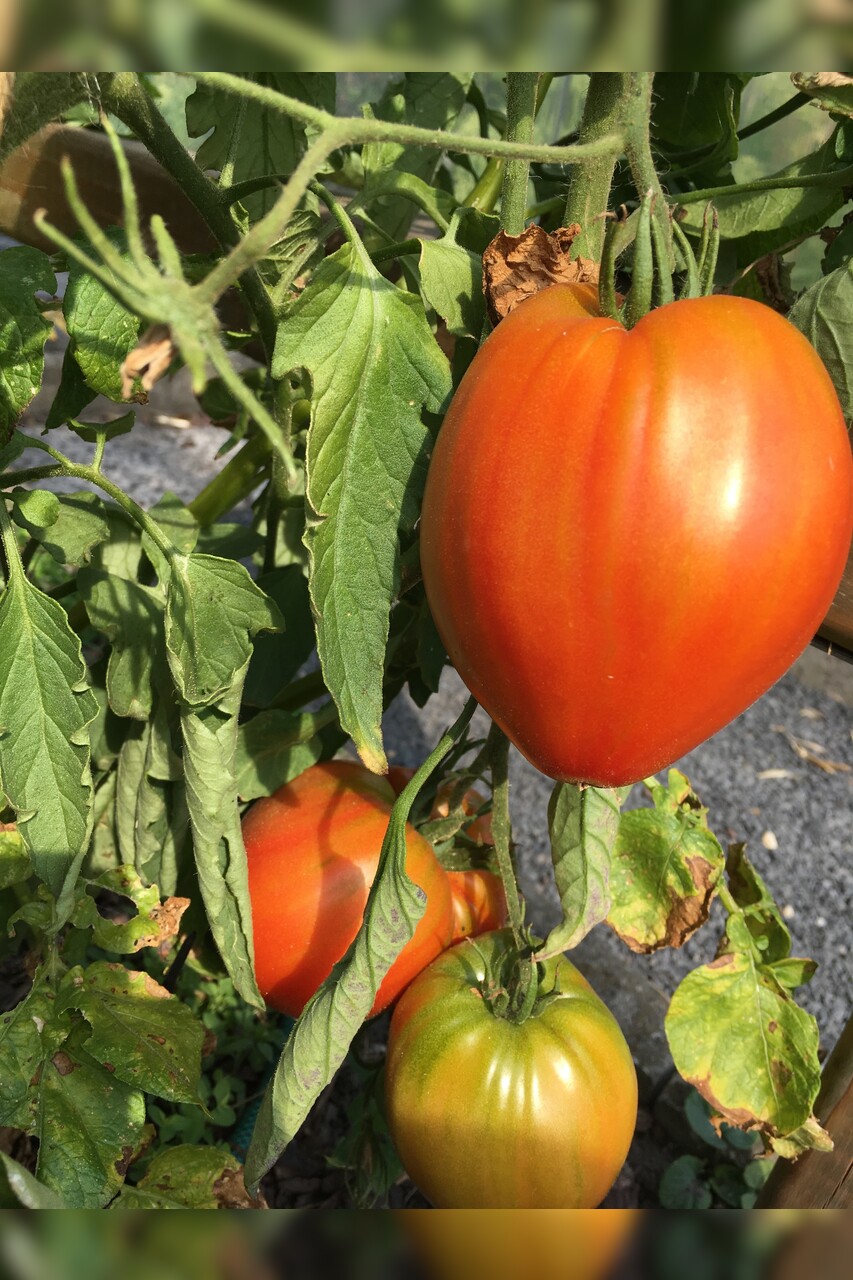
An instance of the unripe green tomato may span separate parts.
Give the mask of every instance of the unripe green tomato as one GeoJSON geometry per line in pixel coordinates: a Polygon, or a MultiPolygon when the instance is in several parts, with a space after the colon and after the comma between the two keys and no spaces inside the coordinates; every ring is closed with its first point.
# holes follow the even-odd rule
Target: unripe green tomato
{"type": "Polygon", "coordinates": [[[486,995],[486,977],[510,943],[511,935],[503,930],[460,943],[442,954],[412,983],[397,1005],[391,1023],[386,1064],[386,1100],[389,1129],[407,1173],[437,1208],[595,1208],[607,1194],[626,1158],[637,1120],[637,1083],[632,1057],[616,1020],[577,969],[564,956],[547,961],[540,993],[553,996],[519,1025],[495,1014],[486,995]]]}

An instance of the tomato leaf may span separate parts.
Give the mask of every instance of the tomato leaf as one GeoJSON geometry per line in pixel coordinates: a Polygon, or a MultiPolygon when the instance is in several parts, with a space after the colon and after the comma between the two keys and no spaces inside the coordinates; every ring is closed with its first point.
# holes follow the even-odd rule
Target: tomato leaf
{"type": "Polygon", "coordinates": [[[158,886],[146,886],[132,867],[124,865],[107,871],[88,883],[88,889],[105,890],[127,897],[135,906],[136,914],[124,922],[101,915],[93,897],[84,890],[77,898],[71,922],[76,928],[92,928],[92,940],[100,948],[118,954],[131,954],[147,947],[158,947],[177,934],[182,916],[189,904],[188,898],[169,898],[162,903],[158,886]]]}
{"type": "Polygon", "coordinates": [[[37,1100],[33,1085],[43,1064],[67,1034],[70,1027],[66,1020],[57,1042],[52,1033],[54,1021],[54,1000],[44,981],[43,972],[38,972],[28,996],[9,1012],[0,1015],[0,1126],[18,1128],[28,1132],[36,1122],[37,1100]]]}
{"type": "Polygon", "coordinates": [[[74,354],[75,345],[72,339],[66,348],[63,361],[59,385],[45,419],[45,430],[51,430],[66,423],[71,419],[75,419],[96,397],[96,392],[88,386],[81,368],[74,354]]]}
{"type": "Polygon", "coordinates": [[[16,522],[41,544],[60,563],[77,567],[87,562],[94,547],[105,540],[110,533],[102,501],[97,495],[86,491],[58,495],[46,490],[31,490],[15,489],[9,495],[13,500],[12,515],[16,522]],[[50,518],[43,522],[45,513],[35,510],[37,501],[52,500],[52,510],[50,518]]]}
{"type": "Polygon", "coordinates": [[[210,706],[231,690],[236,673],[247,665],[252,652],[251,637],[261,630],[277,630],[284,624],[276,605],[255,584],[244,566],[236,562],[202,554],[179,554],[172,557],[166,607],[166,641],[169,664],[181,698],[191,707],[210,706]]]}
{"type": "Polygon", "coordinates": [[[724,866],[724,855],[717,839],[707,828],[704,810],[699,804],[686,778],[675,770],[670,770],[667,787],[656,785],[651,789],[657,808],[632,810],[621,815],[611,861],[611,905],[606,921],[633,951],[646,954],[665,946],[681,946],[707,918],[716,885],[724,866]]]}
{"type": "Polygon", "coordinates": [[[40,1181],[62,1196],[69,1208],[91,1209],[104,1207],[119,1191],[124,1178],[124,1163],[135,1151],[145,1120],[145,1101],[142,1092],[124,1083],[89,1055],[81,1045],[79,1033],[71,1038],[44,1063],[37,1088],[39,1148],[37,1173],[40,1181]]]}
{"type": "Polygon", "coordinates": [[[656,148],[668,153],[672,151],[690,151],[713,145],[719,164],[736,159],[738,152],[737,126],[742,85],[739,75],[723,72],[658,72],[655,77],[652,128],[656,148]]]}
{"type": "Polygon", "coordinates": [[[315,636],[307,581],[300,567],[288,564],[258,578],[258,585],[276,605],[285,621],[285,629],[274,633],[261,633],[255,641],[244,690],[244,702],[251,706],[267,707],[296,674],[314,648],[315,636]]]}
{"type": "Polygon", "coordinates": [[[186,793],[199,886],[213,937],[236,989],[248,1003],[262,1009],[263,1004],[254,975],[251,907],[248,888],[247,862],[237,804],[236,757],[238,718],[246,666],[236,676],[228,693],[215,704],[195,709],[185,706],[181,709],[181,722],[186,793]]]}
{"type": "MultiPolygon", "coordinates": [[[[791,936],[778,907],[760,876],[746,856],[744,844],[734,844],[729,847],[726,858],[726,871],[730,891],[742,914],[729,919],[742,921],[761,954],[762,962],[768,964],[785,960],[790,954],[791,936]]],[[[721,949],[728,949],[725,938],[721,944],[721,949]]]]}
{"type": "Polygon", "coordinates": [[[125,1186],[116,1201],[116,1207],[122,1209],[185,1209],[258,1208],[259,1203],[250,1199],[244,1187],[240,1162],[219,1147],[184,1145],[160,1151],[150,1162],[144,1175],[135,1186],[125,1186]]]}
{"type": "MultiPolygon", "coordinates": [[[[88,386],[94,391],[118,402],[139,397],[127,397],[123,394],[121,365],[136,345],[140,326],[140,319],[124,307],[103,285],[76,262],[72,260],[63,306],[67,330],[73,342],[73,353],[88,386]]],[[[124,230],[113,227],[106,230],[107,237],[124,257],[128,257],[124,230]]]]}
{"type": "Polygon", "coordinates": [[[0,890],[28,879],[33,872],[27,847],[20,833],[15,829],[5,829],[0,826],[0,890]]]}
{"type": "Polygon", "coordinates": [[[832,379],[848,424],[853,423],[853,261],[848,261],[845,265],[823,277],[799,298],[790,311],[789,318],[811,342],[821,357],[832,379]]]}
{"type": "Polygon", "coordinates": [[[476,211],[462,208],[456,212],[445,235],[438,240],[421,240],[420,265],[422,291],[427,302],[445,321],[449,333],[480,339],[486,314],[483,294],[482,253],[475,253],[457,242],[460,219],[473,215],[476,211]]]}
{"type": "Polygon", "coordinates": [[[809,1121],[820,1084],[816,1019],[796,1005],[767,968],[757,963],[748,932],[735,930],[729,922],[732,939],[739,948],[689,973],[674,992],[665,1021],[666,1034],[677,1070],[693,1085],[730,1126],[761,1132],[772,1145],[800,1131],[809,1121]]]}
{"type": "Polygon", "coordinates": [[[58,1008],[79,1010],[92,1032],[85,1038],[85,1052],[104,1066],[114,1079],[175,1102],[197,1103],[204,1027],[190,1010],[145,973],[128,971],[123,965],[97,961],[84,969],[78,966],[65,974],[58,996],[58,1008]]]}
{"type": "MultiPolygon", "coordinates": [[[[22,1165],[4,1152],[0,1151],[0,1166],[10,1191],[23,1207],[31,1209],[63,1209],[68,1207],[62,1197],[39,1181],[22,1165]]],[[[0,1184],[0,1198],[2,1198],[2,1184],[0,1184]]]]}
{"type": "Polygon", "coordinates": [[[153,670],[157,659],[162,663],[164,655],[163,628],[163,597],[160,591],[123,578],[93,569],[82,569],[77,575],[77,586],[86,603],[88,615],[93,625],[106,634],[112,644],[107,671],[106,687],[110,706],[117,715],[147,721],[151,715],[154,695],[153,670]]]}
{"type": "Polygon", "coordinates": [[[798,90],[809,95],[813,100],[814,104],[823,110],[838,115],[853,116],[853,77],[838,72],[819,72],[815,73],[795,72],[790,77],[798,90]]]}
{"type": "Polygon", "coordinates": [[[21,571],[11,572],[0,604],[0,775],[7,800],[17,813],[18,827],[30,851],[34,869],[56,896],[72,883],[91,831],[92,792],[88,726],[98,713],[97,702],[88,684],[78,636],[72,631],[63,607],[33,586],[21,571]]]}
{"type": "Polygon", "coordinates": [[[548,808],[549,832],[554,870],[564,918],[550,933],[540,952],[547,955],[556,954],[576,946],[594,926],[606,918],[610,905],[610,872],[611,858],[620,820],[620,805],[629,789],[580,788],[573,784],[557,784],[551,795],[548,808]]]}
{"type": "MultiPolygon", "coordinates": [[[[723,239],[735,239],[750,236],[749,248],[744,261],[751,261],[810,229],[817,230],[844,204],[843,179],[836,186],[799,188],[792,187],[728,194],[714,198],[714,205],[719,220],[720,234],[723,239]]],[[[836,135],[815,151],[769,176],[786,178],[828,174],[846,167],[845,159],[838,154],[836,135]]],[[[682,226],[696,235],[701,231],[705,206],[697,202],[685,206],[686,214],[682,226]]]]}
{"type": "MultiPolygon", "coordinates": [[[[202,169],[221,171],[231,151],[235,128],[240,127],[233,158],[233,183],[270,174],[290,175],[305,146],[305,126],[287,115],[205,84],[199,84],[186,101],[186,122],[190,137],[205,137],[196,154],[196,161],[202,169]]],[[[247,77],[268,88],[331,112],[335,110],[336,78],[334,73],[260,72],[247,77]]],[[[252,220],[259,218],[271,208],[280,193],[278,183],[245,197],[241,202],[252,220]]]]}
{"type": "Polygon", "coordinates": [[[313,718],[310,714],[296,714],[277,709],[270,709],[259,714],[239,727],[236,760],[238,792],[243,801],[269,795],[319,761],[330,758],[347,739],[336,725],[329,725],[306,739],[305,734],[311,729],[313,718]]]}
{"type": "Polygon", "coordinates": [[[39,390],[43,374],[45,342],[52,329],[51,323],[44,318],[34,295],[38,291],[53,293],[56,286],[55,276],[46,255],[32,247],[16,246],[0,251],[0,349],[3,358],[0,367],[0,441],[5,443],[14,429],[17,419],[39,390]]]}
{"type": "MultiPolygon", "coordinates": [[[[402,79],[389,84],[373,111],[377,118],[401,123],[410,120],[423,127],[434,129],[450,129],[464,107],[472,75],[467,73],[423,72],[405,74],[402,79]]],[[[430,184],[441,162],[441,155],[436,149],[383,141],[364,145],[362,156],[367,191],[380,173],[391,171],[413,174],[430,184]]],[[[405,197],[386,202],[386,208],[373,209],[373,218],[392,242],[402,240],[412,220],[414,211],[412,203],[405,197]]]]}
{"type": "Polygon", "coordinates": [[[659,1197],[661,1205],[666,1209],[696,1210],[710,1208],[712,1203],[712,1195],[704,1179],[705,1165],[701,1158],[691,1155],[683,1155],[671,1163],[663,1173],[659,1187],[659,1197]]]}
{"type": "Polygon", "coordinates": [[[279,330],[272,372],[280,378],[299,365],[308,369],[312,380],[312,416],[307,449],[307,497],[310,509],[306,541],[311,557],[310,589],[317,619],[318,648],[325,681],[339,709],[342,724],[368,767],[380,773],[387,767],[381,737],[383,665],[391,600],[396,590],[399,570],[398,531],[416,521],[425,477],[428,433],[421,419],[421,407],[437,412],[451,387],[448,366],[427,325],[420,300],[399,291],[379,274],[361,246],[346,245],[323,263],[279,330]]]}

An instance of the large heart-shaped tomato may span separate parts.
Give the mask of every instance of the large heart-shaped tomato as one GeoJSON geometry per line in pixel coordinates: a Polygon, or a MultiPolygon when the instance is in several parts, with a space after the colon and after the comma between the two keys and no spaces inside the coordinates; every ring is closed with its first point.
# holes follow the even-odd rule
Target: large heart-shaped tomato
{"type": "Polygon", "coordinates": [[[607,785],[627,784],[657,771],[700,743],[745,709],[784,672],[809,642],[832,600],[847,557],[853,526],[853,462],[845,424],[830,377],[809,342],[783,317],[757,302],[725,295],[678,302],[654,310],[629,331],[613,320],[591,315],[589,289],[556,285],[523,302],[490,336],[468,370],[441,428],[428,476],[421,526],[421,561],[430,607],[452,661],[474,695],[533,765],[555,778],[607,785]]]}

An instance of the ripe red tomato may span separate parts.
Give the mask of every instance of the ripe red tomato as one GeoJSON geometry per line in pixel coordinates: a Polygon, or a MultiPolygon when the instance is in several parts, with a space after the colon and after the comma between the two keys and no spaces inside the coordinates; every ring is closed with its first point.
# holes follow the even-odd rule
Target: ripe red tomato
{"type": "Polygon", "coordinates": [[[421,563],[430,606],[447,651],[467,686],[525,756],[555,779],[614,785],[629,783],[660,770],[718,730],[763,693],[803,650],[825,615],[843,570],[853,532],[853,465],[845,423],[830,378],[809,342],[783,317],[757,302],[727,295],[677,302],[654,310],[628,332],[611,319],[591,317],[587,292],[554,285],[522,303],[494,331],[471,364],[445,418],[431,461],[421,521],[421,563]]]}
{"type": "Polygon", "coordinates": [[[463,942],[442,954],[407,989],[392,1015],[386,1063],[386,1103],[390,1131],[405,1169],[437,1208],[595,1208],[606,1195],[627,1155],[636,1121],[637,1083],[631,1054],[616,1021],[580,973],[564,956],[548,961],[541,991],[554,995],[520,1025],[495,1016],[484,994],[487,963],[494,964],[508,944],[506,931],[463,942]]]}
{"type": "MultiPolygon", "coordinates": [[[[334,761],[313,766],[269,797],[257,801],[247,812],[241,825],[247,853],[254,933],[256,974],[260,992],[271,1007],[295,1017],[357,936],[395,796],[389,784],[356,762],[334,761]]],[[[412,826],[407,828],[406,871],[427,894],[427,908],[412,937],[382,982],[370,1014],[379,1013],[452,940],[453,914],[449,882],[430,845],[412,826]]]]}
{"type": "MultiPolygon", "coordinates": [[[[507,923],[507,905],[502,883],[498,875],[484,868],[470,868],[463,870],[447,870],[452,895],[454,922],[452,942],[501,928],[507,923]]],[[[494,845],[490,814],[486,813],[465,827],[465,835],[479,844],[494,845]]],[[[431,814],[432,818],[446,817],[449,813],[453,784],[446,782],[439,788],[431,814]]],[[[396,793],[400,793],[414,774],[414,770],[404,766],[392,766],[388,772],[387,779],[396,793]]],[[[463,795],[462,806],[465,813],[477,814],[486,799],[474,787],[463,795]]]]}

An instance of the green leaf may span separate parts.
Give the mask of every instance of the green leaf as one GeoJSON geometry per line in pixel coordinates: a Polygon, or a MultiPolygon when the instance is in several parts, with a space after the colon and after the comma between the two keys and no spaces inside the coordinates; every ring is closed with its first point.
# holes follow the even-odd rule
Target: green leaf
{"type": "MultiPolygon", "coordinates": [[[[253,555],[263,547],[263,540],[256,530],[240,523],[218,522],[213,524],[199,528],[196,548],[198,552],[225,559],[243,560],[253,555]]],[[[254,646],[256,650],[258,642],[267,637],[261,636],[254,646]]]]}
{"type": "Polygon", "coordinates": [[[770,1137],[791,1135],[808,1121],[820,1084],[817,1023],[813,1017],[797,1006],[766,970],[757,965],[750,951],[730,952],[688,974],[675,991],[665,1019],[666,1034],[677,1069],[733,1127],[761,1131],[770,1137]]]}
{"type": "Polygon", "coordinates": [[[822,266],[824,274],[828,274],[847,265],[853,257],[853,220],[846,220],[828,245],[823,259],[822,266]]]}
{"type": "Polygon", "coordinates": [[[28,879],[32,872],[29,854],[23,838],[15,828],[0,825],[0,890],[28,879]]]}
{"type": "Polygon", "coordinates": [[[683,775],[671,769],[667,787],[655,786],[652,791],[657,808],[633,810],[622,814],[611,860],[611,903],[606,922],[632,950],[644,955],[666,946],[680,946],[707,920],[713,895],[725,862],[720,844],[706,826],[705,813],[683,775]]]}
{"type": "Polygon", "coordinates": [[[37,1100],[33,1086],[42,1065],[56,1047],[50,1039],[50,1024],[54,1015],[52,994],[38,975],[28,996],[10,1012],[0,1015],[0,1126],[11,1127],[29,1131],[35,1123],[37,1111],[37,1100]]]}
{"type": "Polygon", "coordinates": [[[182,1145],[158,1153],[150,1162],[145,1174],[134,1187],[126,1186],[113,1205],[118,1209],[212,1209],[242,1207],[252,1207],[244,1190],[239,1162],[225,1150],[216,1147],[182,1145]]]}
{"type": "Polygon", "coordinates": [[[236,757],[238,719],[245,666],[235,677],[231,690],[216,704],[198,708],[182,707],[181,717],[186,793],[199,885],[212,935],[236,989],[247,1002],[260,1009],[264,1005],[254,977],[251,908],[248,887],[247,861],[237,804],[236,757]]]}
{"type": "Polygon", "coordinates": [[[277,311],[283,310],[290,300],[294,283],[298,276],[310,266],[316,256],[322,256],[322,224],[320,216],[312,209],[299,209],[291,216],[285,234],[273,244],[267,254],[257,265],[258,271],[270,292],[273,304],[277,311]]]}
{"type": "Polygon", "coordinates": [[[108,870],[89,883],[88,888],[108,891],[127,897],[135,906],[136,914],[126,921],[118,921],[101,915],[92,896],[84,890],[77,898],[70,922],[77,928],[92,929],[92,937],[96,946],[117,954],[131,954],[147,947],[159,946],[177,933],[183,912],[189,904],[189,899],[171,899],[161,904],[160,893],[156,885],[147,887],[131,866],[123,866],[108,870]]]}
{"type": "Polygon", "coordinates": [[[245,684],[244,701],[250,706],[267,707],[296,674],[313,650],[315,641],[314,628],[307,581],[300,567],[291,565],[276,569],[258,578],[258,586],[277,606],[284,621],[284,631],[259,635],[255,642],[245,684]]]}
{"type": "Polygon", "coordinates": [[[839,72],[795,72],[791,74],[791,81],[800,92],[808,94],[813,100],[814,104],[824,111],[838,115],[853,116],[853,77],[839,72]]]}
{"type": "Polygon", "coordinates": [[[659,1197],[661,1205],[666,1209],[693,1210],[710,1208],[712,1203],[712,1195],[704,1179],[705,1169],[704,1162],[696,1156],[685,1155],[678,1158],[669,1165],[662,1176],[659,1188],[659,1197]]]}
{"type": "Polygon", "coordinates": [[[359,205],[367,206],[384,197],[397,197],[409,200],[423,211],[441,228],[445,228],[455,206],[455,202],[449,194],[436,189],[415,174],[394,168],[367,175],[367,179],[358,201],[359,205]]]}
{"type": "Polygon", "coordinates": [[[75,343],[71,340],[65,350],[59,386],[46,416],[45,425],[46,430],[52,430],[76,418],[96,397],[96,392],[88,386],[74,352],[75,343]]]}
{"type": "Polygon", "coordinates": [[[713,1191],[720,1200],[729,1207],[740,1208],[741,1199],[746,1189],[742,1170],[731,1163],[720,1163],[715,1165],[711,1173],[710,1184],[713,1191]]]}
{"type": "Polygon", "coordinates": [[[88,561],[94,548],[109,537],[109,528],[103,503],[97,495],[86,491],[57,495],[45,490],[16,490],[10,494],[14,502],[12,515],[16,522],[38,540],[49,554],[61,564],[79,567],[88,561]],[[53,517],[43,523],[37,518],[39,514],[33,510],[33,498],[40,496],[50,502],[49,510],[41,514],[41,520],[49,514],[53,517]]]}
{"type": "MultiPolygon", "coordinates": [[[[748,248],[743,253],[744,264],[811,230],[819,230],[844,203],[843,180],[837,186],[821,187],[789,187],[719,196],[714,199],[722,239],[735,239],[749,236],[748,248]]],[[[836,139],[834,134],[818,150],[769,176],[790,178],[829,173],[846,167],[844,159],[837,155],[836,139]]],[[[700,234],[704,215],[704,205],[697,202],[684,206],[687,212],[681,226],[695,234],[700,234]]]]}
{"type": "Polygon", "coordinates": [[[50,1188],[60,1194],[69,1208],[91,1209],[104,1207],[117,1193],[123,1182],[125,1165],[137,1147],[145,1120],[144,1094],[126,1084],[92,1058],[72,1038],[44,1064],[38,1087],[39,1107],[38,1129],[40,1140],[37,1176],[50,1188]]]}
{"type": "Polygon", "coordinates": [[[706,1143],[715,1148],[725,1150],[725,1143],[711,1122],[712,1109],[701,1095],[694,1088],[688,1094],[685,1100],[684,1108],[685,1116],[692,1131],[706,1143]]]}
{"type": "Polygon", "coordinates": [[[54,121],[76,104],[90,98],[92,93],[87,73],[73,72],[17,72],[13,94],[0,139],[0,162],[4,159],[44,126],[54,121]]]}
{"type": "Polygon", "coordinates": [[[138,578],[142,563],[141,537],[137,527],[127,516],[122,509],[112,502],[103,502],[109,531],[107,540],[95,547],[91,559],[91,567],[131,581],[138,578]]]}
{"type": "Polygon", "coordinates": [[[71,430],[79,437],[88,443],[95,444],[99,436],[103,436],[108,441],[129,433],[135,424],[136,416],[135,410],[131,410],[125,414],[111,421],[86,423],[78,420],[75,416],[69,419],[68,424],[71,430]]]}
{"type": "Polygon", "coordinates": [[[106,687],[110,706],[117,715],[147,721],[151,715],[153,702],[153,675],[155,663],[163,661],[163,624],[164,610],[162,594],[158,590],[94,569],[83,569],[77,575],[77,586],[84,600],[91,623],[107,635],[112,645],[107,671],[106,687]]]}
{"type": "Polygon", "coordinates": [[[4,1152],[0,1150],[0,1161],[9,1189],[22,1206],[29,1209],[63,1209],[68,1207],[62,1197],[39,1181],[22,1165],[4,1152]]]}
{"type": "Polygon", "coordinates": [[[261,630],[276,630],[283,625],[278,609],[253,581],[245,567],[235,562],[201,554],[180,554],[172,557],[166,609],[166,640],[169,664],[181,698],[191,707],[211,706],[231,689],[236,672],[247,666],[252,650],[251,637],[261,630]]]}
{"type": "MultiPolygon", "coordinates": [[[[201,83],[186,101],[187,130],[192,137],[199,137],[214,129],[202,143],[196,155],[196,162],[204,169],[220,171],[227,160],[235,127],[242,113],[238,145],[234,157],[233,183],[268,174],[291,174],[305,146],[305,126],[291,117],[261,104],[239,98],[201,83]]],[[[335,112],[335,73],[258,72],[248,77],[261,85],[325,110],[335,112]]],[[[253,220],[259,218],[271,208],[280,193],[277,184],[244,198],[241,202],[253,220]]]]}
{"type": "MultiPolygon", "coordinates": [[[[380,119],[399,123],[410,122],[428,129],[451,129],[465,105],[468,90],[472,77],[471,73],[424,72],[405,74],[402,79],[389,84],[375,107],[375,116],[380,119]]],[[[415,175],[427,183],[431,183],[441,161],[441,154],[434,148],[419,147],[390,142],[375,142],[363,146],[362,157],[366,188],[382,173],[391,170],[415,175]]],[[[393,242],[403,239],[412,219],[414,210],[410,201],[404,198],[386,201],[386,207],[372,210],[373,219],[393,242]]]]}
{"type": "Polygon", "coordinates": [[[314,717],[309,713],[301,715],[270,708],[240,726],[238,733],[236,762],[238,794],[243,801],[269,795],[319,761],[330,758],[345,742],[346,737],[336,725],[328,725],[319,732],[311,733],[314,717]]]}
{"type": "Polygon", "coordinates": [[[853,423],[853,261],[848,261],[845,265],[823,277],[800,297],[789,313],[789,318],[812,343],[826,366],[834,385],[848,424],[853,423]]]}
{"type": "Polygon", "coordinates": [[[775,980],[788,991],[792,991],[810,982],[818,967],[817,963],[813,960],[808,958],[788,957],[774,962],[768,965],[769,970],[775,980]]]}
{"type": "MultiPolygon", "coordinates": [[[[750,938],[760,950],[762,963],[767,964],[786,959],[789,955],[791,943],[790,933],[778,907],[760,876],[746,856],[744,843],[730,845],[726,857],[726,869],[730,892],[742,911],[742,915],[731,916],[727,925],[734,949],[748,948],[750,938]],[[740,948],[732,932],[739,926],[749,932],[740,948]]],[[[721,949],[727,945],[724,938],[721,949]]]]}
{"type": "Polygon", "coordinates": [[[98,961],[84,969],[78,966],[66,974],[59,993],[60,1007],[78,1009],[92,1030],[85,1040],[85,1051],[104,1066],[113,1078],[169,1101],[192,1103],[200,1101],[198,1095],[204,1027],[192,1012],[146,973],[129,971],[121,965],[98,961]]]}
{"type": "Polygon", "coordinates": [[[589,931],[606,917],[610,906],[610,862],[620,819],[620,804],[628,790],[602,789],[557,783],[549,799],[548,818],[552,860],[564,919],[550,932],[542,950],[547,954],[554,954],[575,947],[589,931]]]}
{"type": "Polygon", "coordinates": [[[34,295],[38,291],[54,293],[56,282],[48,257],[39,250],[24,246],[16,246],[0,252],[0,380],[0,442],[5,443],[13,431],[17,419],[39,390],[43,374],[45,342],[52,328],[51,323],[44,318],[34,295]]]}
{"type": "MultiPolygon", "coordinates": [[[[140,321],[138,317],[124,308],[107,289],[75,261],[71,262],[63,307],[68,333],[73,342],[73,354],[90,389],[116,402],[140,398],[135,395],[127,398],[123,393],[121,365],[137,344],[140,321]]],[[[114,227],[107,229],[106,235],[128,261],[125,231],[114,227]]],[[[142,393],[142,401],[148,398],[142,393]]]]}
{"type": "Polygon", "coordinates": [[[652,122],[651,127],[656,149],[668,154],[697,150],[704,147],[713,147],[713,158],[708,165],[716,172],[725,163],[734,160],[738,153],[737,131],[742,85],[738,76],[724,72],[659,72],[655,74],[652,122]]]}
{"type": "Polygon", "coordinates": [[[11,574],[0,604],[0,774],[4,793],[17,814],[18,827],[30,851],[35,871],[56,896],[87,844],[91,829],[92,792],[88,727],[99,709],[87,682],[80,644],[61,605],[40,592],[19,571],[11,574]]]}
{"type": "Polygon", "coordinates": [[[438,240],[423,240],[421,244],[420,265],[422,291],[427,302],[445,321],[449,333],[459,336],[468,336],[479,339],[482,332],[486,314],[482,282],[482,256],[458,244],[457,237],[460,218],[473,214],[473,210],[463,209],[456,212],[446,234],[438,240]]]}
{"type": "Polygon", "coordinates": [[[278,332],[273,373],[278,378],[297,366],[308,368],[312,381],[312,413],[307,456],[309,519],[306,541],[311,557],[311,594],[317,618],[318,649],[326,683],[338,706],[342,723],[368,767],[381,773],[386,765],[381,736],[382,682],[390,603],[396,591],[399,568],[398,531],[416,521],[425,477],[429,436],[420,416],[422,407],[437,412],[450,390],[449,368],[427,325],[420,300],[399,291],[378,273],[361,246],[347,245],[323,263],[278,332]]]}

